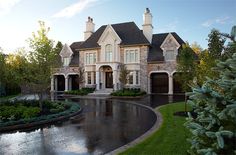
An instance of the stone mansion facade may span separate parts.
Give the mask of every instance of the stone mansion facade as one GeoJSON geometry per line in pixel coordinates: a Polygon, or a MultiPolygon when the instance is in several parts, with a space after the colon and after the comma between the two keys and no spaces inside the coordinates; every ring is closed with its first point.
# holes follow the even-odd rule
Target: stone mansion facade
{"type": "Polygon", "coordinates": [[[142,30],[133,22],[128,22],[124,23],[103,25],[95,31],[95,25],[92,18],[88,17],[88,21],[86,23],[86,30],[84,33],[84,41],[72,43],[69,47],[66,43],[60,53],[60,55],[62,64],[60,68],[55,68],[51,80],[51,91],[65,91],[79,89],[79,84],[75,81],[79,73],[79,68],[84,69],[84,82],[81,87],[94,87],[97,91],[102,90],[120,90],[120,84],[119,78],[120,72],[120,65],[123,63],[130,72],[128,76],[128,82],[124,87],[135,88],[139,88],[149,93],[161,93],[172,94],[181,92],[179,83],[175,80],[176,66],[176,59],[184,41],[174,32],[167,33],[153,34],[152,15],[149,9],[147,7],[143,15],[143,21],[142,30]]]}

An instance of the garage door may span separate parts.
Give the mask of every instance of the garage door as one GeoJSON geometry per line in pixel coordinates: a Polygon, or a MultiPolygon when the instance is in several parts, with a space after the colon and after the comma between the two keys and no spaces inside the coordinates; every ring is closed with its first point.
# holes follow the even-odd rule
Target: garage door
{"type": "Polygon", "coordinates": [[[151,76],[151,83],[152,93],[168,93],[168,74],[166,73],[152,73],[151,76]]]}

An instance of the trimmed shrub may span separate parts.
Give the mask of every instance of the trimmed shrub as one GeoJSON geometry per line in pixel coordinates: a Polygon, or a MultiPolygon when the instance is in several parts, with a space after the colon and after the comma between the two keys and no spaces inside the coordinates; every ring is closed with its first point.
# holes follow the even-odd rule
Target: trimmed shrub
{"type": "Polygon", "coordinates": [[[142,90],[135,88],[133,88],[129,89],[131,88],[127,88],[125,89],[116,91],[116,92],[111,93],[112,96],[132,96],[132,97],[145,95],[147,93],[144,91],[140,91],[142,90]]]}

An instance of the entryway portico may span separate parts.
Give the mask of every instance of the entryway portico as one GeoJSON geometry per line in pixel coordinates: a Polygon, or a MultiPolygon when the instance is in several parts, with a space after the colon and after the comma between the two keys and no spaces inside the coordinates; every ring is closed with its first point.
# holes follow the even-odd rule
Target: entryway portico
{"type": "Polygon", "coordinates": [[[117,90],[119,89],[118,72],[118,63],[108,63],[104,64],[104,63],[102,64],[96,64],[96,90],[101,90],[110,89],[117,90]]]}

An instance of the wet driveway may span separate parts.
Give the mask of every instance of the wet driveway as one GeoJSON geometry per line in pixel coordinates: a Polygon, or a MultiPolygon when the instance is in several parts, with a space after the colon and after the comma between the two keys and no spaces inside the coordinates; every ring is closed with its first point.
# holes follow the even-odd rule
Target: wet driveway
{"type": "MultiPolygon", "coordinates": [[[[72,101],[76,102],[82,106],[84,110],[82,114],[73,118],[74,119],[60,123],[27,132],[26,131],[22,132],[0,134],[0,154],[44,154],[42,155],[64,154],[68,155],[72,154],[104,154],[130,142],[144,133],[152,127],[156,120],[156,116],[150,109],[132,104],[127,103],[127,101],[118,100],[90,99],[72,99],[72,101]]],[[[158,104],[156,99],[149,96],[148,98],[128,101],[129,102],[133,102],[150,106],[158,104]]],[[[169,100],[162,101],[168,104],[169,100]]]]}
{"type": "Polygon", "coordinates": [[[150,111],[149,109],[135,105],[129,104],[122,102],[107,100],[96,99],[90,100],[78,100],[74,99],[74,101],[80,103],[84,109],[83,114],[69,121],[57,125],[53,125],[45,128],[39,129],[29,132],[20,132],[8,134],[0,134],[0,154],[46,154],[50,155],[57,154],[102,154],[113,150],[133,140],[152,127],[155,122],[156,118],[155,114],[150,111]]]}

